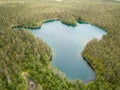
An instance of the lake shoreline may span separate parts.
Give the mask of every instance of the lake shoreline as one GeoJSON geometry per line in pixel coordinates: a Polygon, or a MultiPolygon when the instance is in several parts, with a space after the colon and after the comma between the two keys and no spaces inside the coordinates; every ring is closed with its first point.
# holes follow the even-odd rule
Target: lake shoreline
{"type": "Polygon", "coordinates": [[[28,26],[14,25],[10,26],[13,28],[19,28],[32,29],[30,30],[35,29],[36,30],[40,28],[41,28],[42,24],[54,21],[60,21],[64,24],[68,26],[75,27],[77,24],[77,22],[83,24],[87,22],[85,22],[80,20],[76,20],[76,23],[64,22],[66,21],[56,18],[52,18],[54,19],[49,19],[43,20],[40,22],[39,22],[34,26],[28,26]]]}
{"type": "MultiPolygon", "coordinates": [[[[55,21],[59,21],[59,19],[48,19],[50,20],[46,20],[42,21],[42,22],[39,27],[35,26],[37,27],[30,27],[18,26],[14,26],[11,28],[22,28],[25,29],[23,28],[32,30],[34,29],[35,30],[39,30],[44,23],[47,23],[55,21]]],[[[90,64],[89,60],[85,59],[87,58],[85,57],[81,54],[81,55],[83,58],[94,72],[95,72],[95,77],[91,77],[93,78],[82,82],[84,83],[82,84],[87,84],[88,83],[95,80],[96,78],[96,74],[95,70],[91,64],[90,64]]],[[[76,27],[71,25],[73,24],[66,24],[64,23],[60,20],[61,23],[67,25],[67,26],[76,27]]],[[[78,23],[83,24],[90,24],[85,22],[80,21],[78,21],[78,23]]],[[[50,61],[51,62],[53,58],[53,52],[49,59],[50,61]]],[[[49,48],[52,48],[49,46],[48,44],[49,48]]],[[[79,80],[81,80],[80,78],[79,80]]],[[[87,43],[88,43],[88,42],[87,41],[87,43]]],[[[84,48],[85,48],[85,47],[84,46],[84,48]]]]}

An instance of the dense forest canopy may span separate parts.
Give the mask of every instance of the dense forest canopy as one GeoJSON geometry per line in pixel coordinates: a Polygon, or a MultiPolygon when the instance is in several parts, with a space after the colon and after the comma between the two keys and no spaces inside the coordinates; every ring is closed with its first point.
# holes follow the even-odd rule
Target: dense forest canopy
{"type": "MultiPolygon", "coordinates": [[[[0,0],[0,90],[27,90],[33,88],[33,90],[120,90],[120,34],[120,2],[103,2],[103,0],[64,0],[64,2],[58,2],[51,0],[0,0]],[[39,27],[44,21],[51,19],[59,19],[64,23],[69,24],[76,25],[77,21],[82,21],[90,23],[105,29],[108,34],[106,35],[99,41],[95,39],[88,43],[84,50],[82,54],[85,59],[92,65],[95,70],[97,76],[95,81],[83,85],[80,80],[73,81],[69,80],[58,70],[50,65],[50,61],[52,56],[52,53],[50,47],[40,39],[35,37],[28,31],[24,28],[13,28],[14,26],[33,27],[31,28],[39,27]],[[33,86],[30,81],[32,81],[35,87],[30,87],[33,86]]],[[[109,1],[111,0],[106,0],[109,1]]]]}

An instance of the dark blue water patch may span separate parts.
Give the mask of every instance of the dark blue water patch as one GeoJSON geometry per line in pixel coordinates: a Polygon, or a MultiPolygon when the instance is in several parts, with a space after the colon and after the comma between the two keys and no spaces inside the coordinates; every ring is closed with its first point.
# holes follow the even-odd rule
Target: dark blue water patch
{"type": "Polygon", "coordinates": [[[20,26],[14,26],[11,28],[16,29],[14,28],[18,29],[22,29],[21,30],[25,29],[34,30],[32,29],[37,30],[38,30],[42,27],[36,27],[38,26],[34,27],[30,27],[20,26]]]}

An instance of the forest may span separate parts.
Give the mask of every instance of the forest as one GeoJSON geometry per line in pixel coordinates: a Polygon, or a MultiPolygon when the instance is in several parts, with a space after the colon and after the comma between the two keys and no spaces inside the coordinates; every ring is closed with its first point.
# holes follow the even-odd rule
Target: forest
{"type": "Polygon", "coordinates": [[[120,90],[120,2],[115,0],[63,0],[63,2],[59,2],[54,0],[0,0],[0,90],[31,90],[29,83],[30,81],[34,82],[35,86],[32,90],[120,90]],[[82,53],[82,56],[91,64],[94,69],[96,73],[96,78],[94,81],[84,84],[83,85],[81,80],[70,80],[61,72],[55,68],[50,64],[52,56],[52,51],[50,47],[46,43],[39,39],[33,36],[26,28],[36,28],[41,26],[44,21],[52,19],[60,19],[63,23],[73,25],[75,26],[78,21],[86,22],[100,27],[107,31],[107,35],[104,35],[102,39],[99,42],[96,38],[89,42],[82,53]],[[17,26],[21,26],[24,28],[12,28],[17,26]]]}

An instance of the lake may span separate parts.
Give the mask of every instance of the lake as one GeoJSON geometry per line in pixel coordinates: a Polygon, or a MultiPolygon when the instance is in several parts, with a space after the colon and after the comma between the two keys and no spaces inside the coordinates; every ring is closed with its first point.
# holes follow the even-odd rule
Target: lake
{"type": "Polygon", "coordinates": [[[58,69],[63,72],[66,76],[68,78],[71,80],[76,80],[78,79],[83,81],[83,83],[94,80],[96,75],[95,76],[95,72],[92,69],[83,58],[81,54],[86,44],[91,40],[95,38],[99,39],[103,38],[101,37],[107,33],[102,29],[93,25],[85,23],[77,23],[77,26],[74,27],[63,24],[61,21],[53,21],[51,22],[47,22],[42,24],[41,28],[37,29],[33,30],[35,29],[30,30],[34,36],[41,38],[44,42],[45,42],[52,48],[53,52],[53,56],[51,64],[58,69]]]}

